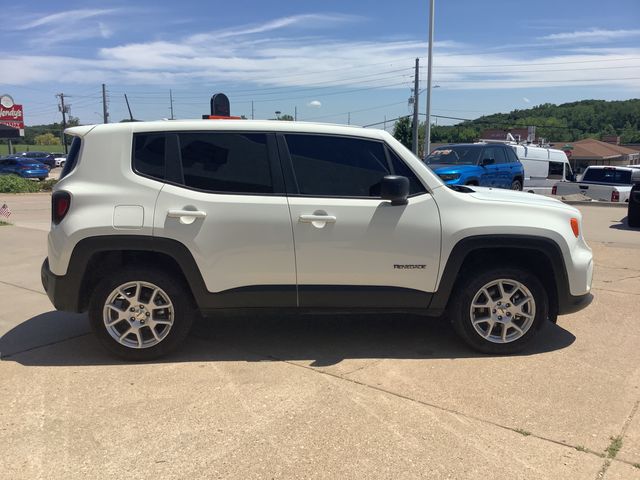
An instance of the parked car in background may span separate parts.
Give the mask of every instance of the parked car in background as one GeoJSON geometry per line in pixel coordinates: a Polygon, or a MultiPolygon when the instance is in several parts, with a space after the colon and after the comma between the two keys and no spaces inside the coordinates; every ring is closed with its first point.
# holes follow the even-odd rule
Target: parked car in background
{"type": "Polygon", "coordinates": [[[576,180],[566,155],[563,151],[556,149],[527,145],[510,145],[518,157],[524,168],[524,190],[531,193],[550,194],[554,185],[558,182],[571,182],[576,180]]]}
{"type": "Polygon", "coordinates": [[[66,162],[67,155],[63,153],[51,153],[54,157],[55,165],[55,167],[64,167],[65,162],[66,162]]]}
{"type": "Polygon", "coordinates": [[[603,166],[591,166],[586,169],[580,182],[559,182],[552,188],[552,194],[564,196],[568,195],[581,193],[595,200],[601,201],[620,202],[628,202],[633,184],[640,181],[640,169],[625,167],[603,166]]]}
{"type": "Polygon", "coordinates": [[[47,165],[51,168],[55,168],[55,158],[51,153],[45,152],[33,151],[35,152],[22,152],[17,155],[31,159],[47,165]]]}
{"type": "Polygon", "coordinates": [[[0,161],[0,174],[14,174],[24,178],[36,178],[40,180],[45,180],[49,174],[49,170],[48,166],[38,161],[27,158],[14,156],[16,157],[7,157],[1,160],[0,161]]]}
{"type": "Polygon", "coordinates": [[[431,152],[425,160],[426,165],[437,174],[446,185],[471,185],[504,188],[515,190],[523,190],[524,172],[523,166],[512,148],[505,144],[475,143],[473,144],[458,144],[438,147],[431,152]]]}

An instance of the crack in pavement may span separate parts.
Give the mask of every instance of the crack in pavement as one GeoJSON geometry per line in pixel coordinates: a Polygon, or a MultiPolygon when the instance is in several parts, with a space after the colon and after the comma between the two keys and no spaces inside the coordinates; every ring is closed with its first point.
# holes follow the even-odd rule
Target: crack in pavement
{"type": "Polygon", "coordinates": [[[40,291],[26,287],[8,282],[4,281],[0,281],[0,285],[1,284],[9,286],[39,294],[46,296],[46,292],[40,291]]]}
{"type": "MultiPolygon", "coordinates": [[[[596,476],[596,480],[600,480],[604,478],[609,467],[613,461],[617,461],[629,464],[635,467],[638,464],[631,462],[625,460],[616,458],[619,452],[616,451],[611,457],[606,459],[601,468],[598,472],[596,476]]],[[[620,434],[617,438],[623,443],[624,438],[633,418],[637,412],[640,405],[640,400],[637,400],[633,406],[630,413],[625,420],[621,429],[620,434]]]]}
{"type": "Polygon", "coordinates": [[[18,355],[54,345],[71,340],[83,337],[91,334],[91,332],[88,332],[76,335],[62,339],[47,343],[46,344],[38,345],[16,352],[3,356],[1,351],[0,354],[0,360],[9,359],[18,355]]]}
{"type": "MultiPolygon", "coordinates": [[[[285,363],[300,368],[306,369],[318,374],[329,376],[333,378],[351,383],[403,399],[424,406],[429,407],[465,418],[470,419],[505,430],[522,435],[522,431],[516,427],[512,427],[478,417],[449,408],[411,397],[388,389],[363,382],[309,366],[303,365],[290,361],[252,351],[247,352],[269,359],[285,363]]],[[[527,432],[529,436],[561,446],[569,448],[596,456],[600,458],[604,458],[605,454],[588,449],[531,432],[527,432]]],[[[608,460],[623,463],[633,466],[636,465],[632,462],[621,459],[613,458],[608,460]]],[[[625,422],[624,434],[631,420],[630,415],[625,422]]],[[[638,407],[639,401],[637,401],[632,411],[634,415],[638,407]]]]}

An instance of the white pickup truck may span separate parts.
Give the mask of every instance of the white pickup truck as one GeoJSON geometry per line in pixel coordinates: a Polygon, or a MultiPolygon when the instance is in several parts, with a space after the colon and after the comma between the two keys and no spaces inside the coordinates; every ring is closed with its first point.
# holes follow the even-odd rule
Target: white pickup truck
{"type": "Polygon", "coordinates": [[[552,195],[564,196],[581,193],[597,201],[620,202],[628,202],[633,184],[640,181],[640,169],[625,167],[601,166],[591,166],[586,169],[580,182],[557,182],[552,189],[552,195]]]}

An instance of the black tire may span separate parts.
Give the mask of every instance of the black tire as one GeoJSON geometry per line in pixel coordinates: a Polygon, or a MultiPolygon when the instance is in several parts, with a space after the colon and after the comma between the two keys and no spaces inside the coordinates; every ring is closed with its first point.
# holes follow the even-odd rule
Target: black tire
{"type": "Polygon", "coordinates": [[[41,181],[41,182],[46,180],[47,177],[39,177],[39,181],[41,181]]]}
{"type": "MultiPolygon", "coordinates": [[[[549,304],[547,292],[537,277],[523,269],[516,267],[512,268],[493,268],[478,274],[471,272],[462,273],[466,276],[458,284],[449,304],[452,324],[457,333],[469,346],[480,352],[490,354],[510,354],[518,352],[525,348],[532,340],[549,317],[549,304]],[[484,286],[499,279],[514,280],[525,286],[530,292],[535,304],[535,314],[533,320],[524,335],[507,343],[495,343],[481,336],[473,326],[470,309],[474,298],[484,286]]],[[[496,327],[493,331],[498,332],[502,327],[496,327]]],[[[486,328],[490,336],[492,330],[486,328]]]]}
{"type": "Polygon", "coordinates": [[[521,191],[523,190],[523,186],[522,182],[518,179],[514,179],[511,185],[511,188],[512,190],[521,191]]]}
{"type": "Polygon", "coordinates": [[[89,313],[91,328],[107,351],[116,356],[129,361],[146,361],[155,359],[165,355],[174,350],[184,341],[190,331],[194,318],[199,315],[194,305],[191,294],[181,280],[159,269],[144,267],[130,267],[117,270],[106,276],[96,287],[91,298],[89,313]],[[173,306],[173,324],[164,338],[157,344],[144,348],[134,348],[125,346],[112,337],[103,321],[103,310],[110,294],[118,287],[129,282],[139,281],[155,285],[164,291],[169,298],[173,306]]]}

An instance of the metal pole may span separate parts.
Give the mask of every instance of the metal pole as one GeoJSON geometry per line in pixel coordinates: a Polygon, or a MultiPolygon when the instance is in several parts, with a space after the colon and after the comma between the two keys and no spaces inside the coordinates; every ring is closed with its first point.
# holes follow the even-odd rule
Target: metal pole
{"type": "Polygon", "coordinates": [[[297,106],[295,106],[294,109],[294,121],[297,121],[297,106]]]}
{"type": "Polygon", "coordinates": [[[434,30],[435,0],[430,0],[429,38],[428,49],[427,83],[427,99],[426,122],[426,128],[424,140],[424,152],[425,158],[430,152],[430,148],[431,124],[430,120],[431,112],[431,96],[432,74],[432,60],[433,58],[432,53],[434,38],[434,30]]]}
{"type": "Polygon", "coordinates": [[[348,125],[350,125],[351,119],[351,114],[352,113],[348,112],[348,125]]]}
{"type": "Polygon", "coordinates": [[[251,104],[251,118],[253,121],[254,117],[254,103],[252,99],[251,104]]]}
{"type": "Polygon", "coordinates": [[[12,141],[9,137],[8,142],[8,154],[11,155],[13,154],[12,147],[12,141]]]}
{"type": "Polygon", "coordinates": [[[418,155],[419,135],[419,118],[418,114],[419,100],[419,58],[415,58],[415,63],[414,85],[413,94],[413,128],[412,149],[415,155],[418,155]]]}
{"type": "Polygon", "coordinates": [[[170,104],[171,120],[174,120],[174,115],[173,102],[172,95],[172,91],[170,88],[170,104]]]}
{"type": "Polygon", "coordinates": [[[106,87],[104,83],[102,85],[102,93],[103,113],[103,122],[104,124],[108,123],[108,114],[107,110],[106,93],[106,87]]]}
{"type": "Polygon", "coordinates": [[[59,107],[62,114],[62,141],[64,148],[65,155],[68,151],[66,141],[64,134],[64,130],[66,129],[66,109],[64,101],[64,93],[61,93],[56,96],[59,96],[61,103],[59,107]]]}

